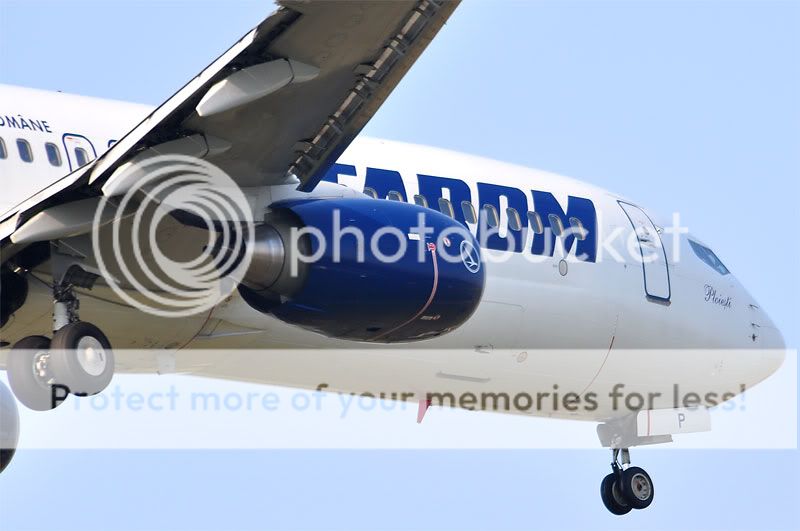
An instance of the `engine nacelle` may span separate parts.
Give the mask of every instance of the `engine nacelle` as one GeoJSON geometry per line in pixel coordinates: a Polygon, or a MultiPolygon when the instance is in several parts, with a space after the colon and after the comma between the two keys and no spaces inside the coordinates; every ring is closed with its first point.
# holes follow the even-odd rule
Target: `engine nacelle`
{"type": "Polygon", "coordinates": [[[243,298],[254,308],[289,323],[335,338],[386,343],[422,340],[448,333],[466,321],[479,304],[485,281],[485,273],[477,241],[462,224],[433,210],[400,202],[356,198],[352,199],[320,199],[288,201],[274,204],[265,224],[257,229],[253,259],[240,289],[243,298]]]}

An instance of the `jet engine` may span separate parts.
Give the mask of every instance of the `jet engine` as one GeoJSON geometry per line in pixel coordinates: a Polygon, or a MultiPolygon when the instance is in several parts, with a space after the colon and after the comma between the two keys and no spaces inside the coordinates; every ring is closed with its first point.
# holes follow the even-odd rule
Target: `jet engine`
{"type": "Polygon", "coordinates": [[[485,283],[485,268],[480,256],[478,243],[464,225],[433,210],[400,202],[360,198],[294,200],[273,204],[264,224],[257,228],[251,262],[238,291],[251,307],[294,325],[336,338],[384,343],[405,342],[426,339],[448,333],[466,321],[479,304],[485,283]]]}

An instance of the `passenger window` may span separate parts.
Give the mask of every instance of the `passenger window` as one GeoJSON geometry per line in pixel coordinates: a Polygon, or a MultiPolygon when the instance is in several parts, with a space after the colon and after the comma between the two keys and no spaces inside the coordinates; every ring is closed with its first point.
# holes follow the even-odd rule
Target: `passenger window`
{"type": "Polygon", "coordinates": [[[449,217],[454,218],[454,211],[452,205],[450,201],[444,198],[439,198],[438,203],[440,212],[448,216],[449,217]]]}
{"type": "Polygon", "coordinates": [[[522,227],[520,216],[516,209],[510,207],[507,208],[508,224],[510,229],[514,231],[521,231],[522,227]]]}
{"type": "Polygon", "coordinates": [[[74,151],[78,167],[82,167],[90,162],[89,156],[85,149],[79,147],[75,147],[74,151]]]}
{"type": "Polygon", "coordinates": [[[7,152],[4,140],[0,137],[0,159],[6,159],[7,157],[7,152]]]}
{"type": "Polygon", "coordinates": [[[378,198],[377,193],[373,188],[369,187],[365,187],[363,190],[363,193],[371,198],[376,199],[378,198]]]}
{"type": "Polygon", "coordinates": [[[471,202],[465,200],[461,202],[461,206],[462,212],[466,222],[472,224],[477,223],[477,218],[476,213],[474,207],[471,202]]]}
{"type": "Polygon", "coordinates": [[[62,162],[59,147],[52,143],[46,143],[45,147],[48,159],[51,165],[57,167],[61,166],[62,162]]]}
{"type": "Polygon", "coordinates": [[[559,237],[563,235],[564,227],[560,217],[554,214],[549,214],[548,217],[551,229],[554,235],[559,237]]]}
{"type": "Polygon", "coordinates": [[[498,213],[495,207],[486,203],[483,207],[485,213],[488,226],[493,228],[498,227],[499,223],[499,218],[498,213]]]}
{"type": "Polygon", "coordinates": [[[538,213],[530,211],[527,214],[528,219],[534,233],[537,234],[543,234],[543,224],[541,218],[538,213]]]}
{"type": "Polygon", "coordinates": [[[688,240],[694,252],[702,261],[722,275],[726,275],[730,273],[726,266],[724,265],[710,248],[704,246],[699,243],[692,240],[688,240]]]}
{"type": "Polygon", "coordinates": [[[569,220],[572,228],[572,232],[578,240],[585,240],[588,233],[588,231],[583,227],[582,223],[579,219],[574,217],[570,217],[569,220]]]}
{"type": "Polygon", "coordinates": [[[414,203],[419,206],[427,208],[428,207],[428,203],[425,197],[421,195],[417,194],[418,195],[414,195],[414,203]]]}
{"type": "Polygon", "coordinates": [[[28,141],[23,139],[18,139],[16,141],[20,157],[24,162],[31,163],[33,160],[33,156],[32,152],[31,147],[28,141]]]}
{"type": "Polygon", "coordinates": [[[393,201],[397,201],[404,202],[404,198],[403,196],[400,192],[394,191],[389,191],[387,195],[387,199],[393,201]]]}

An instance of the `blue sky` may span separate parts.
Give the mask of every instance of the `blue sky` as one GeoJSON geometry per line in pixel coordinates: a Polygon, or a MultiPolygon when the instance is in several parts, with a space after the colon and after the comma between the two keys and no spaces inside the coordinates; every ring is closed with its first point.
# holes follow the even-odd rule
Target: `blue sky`
{"type": "MultiPolygon", "coordinates": [[[[800,4],[793,2],[536,2],[466,1],[364,132],[370,135],[439,146],[562,173],[617,191],[659,212],[681,211],[683,222],[708,243],[770,313],[793,349],[799,345],[796,307],[800,289],[797,240],[800,151],[800,4]]],[[[800,461],[798,451],[647,451],[639,462],[654,476],[658,493],[653,507],[621,521],[604,512],[597,492],[610,456],[598,451],[416,451],[22,452],[0,482],[0,529],[33,528],[452,528],[482,528],[791,529],[800,527],[797,503],[800,461]]],[[[0,0],[0,82],[155,104],[165,99],[271,11],[269,1],[96,1],[51,2],[0,0]]]]}

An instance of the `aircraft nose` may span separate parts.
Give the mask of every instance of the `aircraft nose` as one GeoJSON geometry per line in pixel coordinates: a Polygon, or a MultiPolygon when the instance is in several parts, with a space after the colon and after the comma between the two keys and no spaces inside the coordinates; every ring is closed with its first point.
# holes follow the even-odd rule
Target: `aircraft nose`
{"type": "Polygon", "coordinates": [[[782,334],[776,327],[763,327],[761,330],[762,341],[763,339],[762,363],[768,374],[772,374],[780,368],[785,360],[786,356],[786,345],[782,334]]]}

